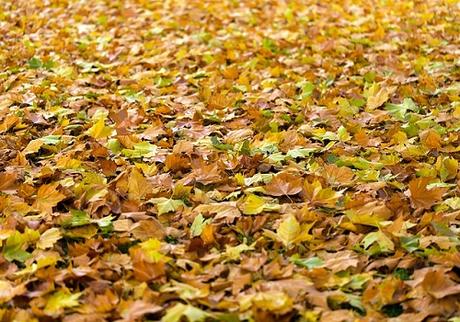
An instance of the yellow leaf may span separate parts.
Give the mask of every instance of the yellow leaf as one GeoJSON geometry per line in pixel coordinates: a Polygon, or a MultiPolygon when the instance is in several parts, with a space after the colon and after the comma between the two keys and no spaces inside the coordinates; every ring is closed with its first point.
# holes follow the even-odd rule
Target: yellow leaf
{"type": "Polygon", "coordinates": [[[322,184],[318,180],[314,180],[311,184],[307,180],[304,185],[304,193],[306,198],[314,205],[325,205],[330,207],[334,207],[337,201],[342,195],[340,192],[337,192],[330,188],[323,189],[322,184]]]}
{"type": "Polygon", "coordinates": [[[78,293],[72,294],[68,291],[58,291],[51,295],[48,300],[44,309],[44,313],[50,316],[56,316],[62,313],[65,308],[68,308],[78,306],[79,304],[78,300],[82,293],[78,293]]]}
{"type": "Polygon", "coordinates": [[[33,140],[29,142],[25,149],[22,151],[24,155],[32,154],[38,152],[43,145],[44,143],[42,140],[38,139],[37,140],[33,140]]]}
{"type": "Polygon", "coordinates": [[[89,130],[88,128],[87,134],[96,139],[105,138],[111,135],[113,131],[112,127],[105,126],[105,123],[103,118],[99,118],[99,119],[89,130]]]}
{"type": "Polygon", "coordinates": [[[287,312],[292,309],[293,303],[291,298],[283,292],[272,290],[274,291],[261,292],[254,294],[243,295],[238,298],[239,305],[241,311],[245,311],[251,308],[252,304],[253,305],[258,308],[276,313],[282,314],[287,312]]]}
{"type": "Polygon", "coordinates": [[[38,190],[36,199],[34,203],[33,202],[33,207],[42,212],[45,212],[51,214],[52,212],[52,207],[56,206],[59,202],[66,198],[66,196],[58,191],[57,188],[58,184],[48,184],[46,185],[42,185],[38,190]]]}
{"type": "Polygon", "coordinates": [[[59,229],[57,228],[51,228],[47,230],[40,236],[39,242],[38,240],[37,244],[37,247],[41,249],[45,249],[53,247],[57,240],[61,239],[63,237],[62,236],[59,229]]]}
{"type": "Polygon", "coordinates": [[[297,237],[300,233],[300,225],[297,220],[295,216],[291,214],[286,217],[281,223],[277,230],[277,234],[279,238],[287,248],[288,247],[295,241],[297,237]]]}
{"type": "Polygon", "coordinates": [[[128,181],[128,196],[129,200],[141,200],[145,195],[148,190],[149,184],[147,180],[137,168],[133,168],[130,174],[128,181]]]}
{"type": "Polygon", "coordinates": [[[379,107],[388,100],[390,96],[396,89],[395,87],[385,87],[379,88],[379,84],[373,84],[369,90],[368,92],[367,105],[368,106],[366,106],[368,110],[373,110],[379,107]]]}
{"type": "Polygon", "coordinates": [[[251,194],[249,195],[248,195],[244,202],[242,206],[242,212],[245,214],[249,215],[253,215],[261,213],[264,209],[265,204],[265,200],[257,195],[251,194]]]}

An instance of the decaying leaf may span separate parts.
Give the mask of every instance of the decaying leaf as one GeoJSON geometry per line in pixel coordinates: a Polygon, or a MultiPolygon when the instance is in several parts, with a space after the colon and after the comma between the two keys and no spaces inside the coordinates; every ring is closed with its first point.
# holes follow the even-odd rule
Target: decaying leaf
{"type": "Polygon", "coordinates": [[[0,312],[1,321],[162,321],[166,322],[249,321],[459,321],[460,214],[459,163],[460,150],[459,5],[457,0],[395,1],[232,0],[210,1],[0,0],[0,312]]]}

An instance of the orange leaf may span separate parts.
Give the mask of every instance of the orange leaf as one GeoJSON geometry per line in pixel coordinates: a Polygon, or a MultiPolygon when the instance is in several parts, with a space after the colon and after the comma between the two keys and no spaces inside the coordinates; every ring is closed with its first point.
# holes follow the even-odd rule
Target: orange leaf
{"type": "Polygon", "coordinates": [[[422,144],[427,147],[431,149],[437,149],[441,148],[441,137],[437,131],[433,129],[428,129],[420,133],[420,139],[422,144]]]}
{"type": "Polygon", "coordinates": [[[429,184],[431,180],[425,177],[414,179],[409,183],[409,188],[411,203],[414,208],[420,208],[427,209],[431,208],[434,204],[442,199],[442,196],[446,190],[443,188],[439,188],[427,189],[427,184],[429,184]]]}
{"type": "Polygon", "coordinates": [[[37,197],[34,203],[33,202],[33,207],[41,211],[41,212],[45,212],[51,214],[52,212],[52,207],[56,206],[59,202],[66,198],[66,196],[58,191],[57,188],[58,184],[54,183],[56,184],[51,184],[43,185],[39,188],[37,193],[37,197]]]}
{"type": "Polygon", "coordinates": [[[326,165],[324,168],[324,175],[323,175],[329,184],[342,185],[347,185],[353,182],[354,174],[352,170],[350,168],[346,167],[339,167],[333,164],[329,164],[331,165],[326,165]]]}
{"type": "Polygon", "coordinates": [[[17,177],[17,174],[12,172],[2,172],[4,173],[0,173],[0,191],[4,191],[7,190],[13,186],[16,181],[17,177]]]}

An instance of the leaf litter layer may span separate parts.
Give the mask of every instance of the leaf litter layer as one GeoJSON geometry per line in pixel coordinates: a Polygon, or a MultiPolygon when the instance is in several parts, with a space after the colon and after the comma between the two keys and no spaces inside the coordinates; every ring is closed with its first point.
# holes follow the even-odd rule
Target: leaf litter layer
{"type": "Polygon", "coordinates": [[[0,316],[3,321],[241,321],[460,321],[460,198],[458,169],[460,116],[459,4],[456,0],[398,1],[147,1],[16,0],[0,2],[0,241],[0,316]]]}

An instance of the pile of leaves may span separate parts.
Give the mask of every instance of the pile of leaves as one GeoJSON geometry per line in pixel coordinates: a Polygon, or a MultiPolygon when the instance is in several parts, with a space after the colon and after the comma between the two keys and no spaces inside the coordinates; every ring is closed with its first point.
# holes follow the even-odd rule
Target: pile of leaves
{"type": "Polygon", "coordinates": [[[460,6],[457,0],[398,1],[394,0],[273,1],[257,0],[182,1],[118,0],[0,0],[0,316],[2,321],[248,321],[460,321],[460,173],[460,6]]]}

